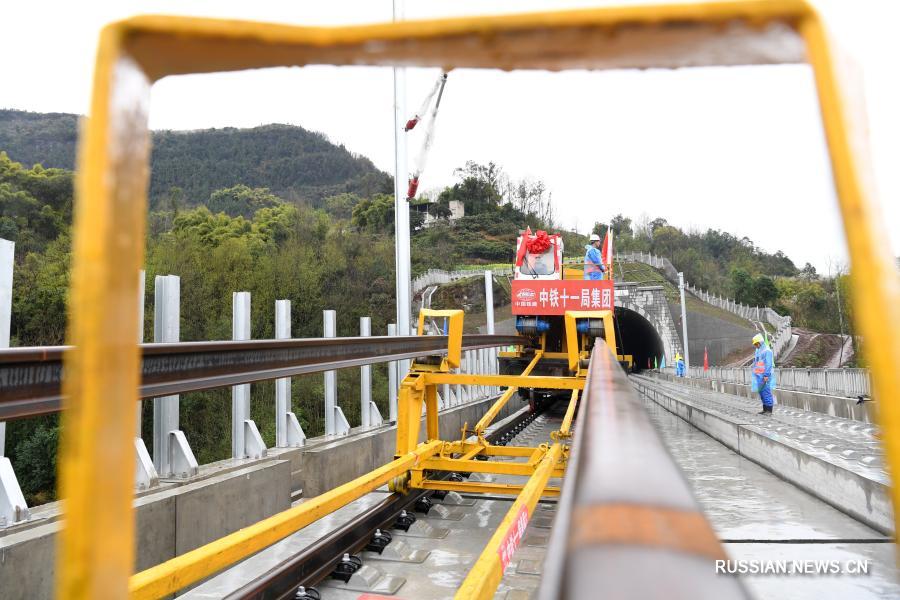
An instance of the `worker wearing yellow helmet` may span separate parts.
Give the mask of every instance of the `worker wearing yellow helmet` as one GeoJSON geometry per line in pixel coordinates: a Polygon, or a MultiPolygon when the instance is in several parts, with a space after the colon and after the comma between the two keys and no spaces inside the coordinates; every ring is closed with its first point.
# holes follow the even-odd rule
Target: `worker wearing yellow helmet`
{"type": "Polygon", "coordinates": [[[773,411],[774,399],[773,391],[775,386],[774,357],[773,352],[762,334],[757,334],[753,337],[752,342],[756,349],[752,369],[751,390],[759,394],[763,405],[762,410],[759,414],[771,416],[773,411]]]}
{"type": "Polygon", "coordinates": [[[680,352],[676,352],[675,358],[676,376],[679,377],[686,377],[686,367],[685,362],[680,352]]]}

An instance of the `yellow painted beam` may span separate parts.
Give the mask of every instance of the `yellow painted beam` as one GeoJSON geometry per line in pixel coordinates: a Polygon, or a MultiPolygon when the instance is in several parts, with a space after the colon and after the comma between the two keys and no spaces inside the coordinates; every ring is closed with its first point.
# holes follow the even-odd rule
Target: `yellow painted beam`
{"type": "Polygon", "coordinates": [[[841,81],[843,66],[835,55],[835,49],[821,20],[813,14],[800,22],[799,29],[806,43],[807,56],[813,70],[824,128],[831,160],[831,170],[838,196],[851,262],[851,279],[853,295],[853,316],[865,345],[865,355],[872,377],[873,395],[878,403],[878,422],[881,429],[888,471],[894,474],[892,490],[895,530],[900,528],[900,487],[896,484],[900,470],[900,371],[896,367],[896,357],[900,355],[900,280],[890,248],[882,214],[870,182],[873,176],[868,158],[868,134],[863,106],[851,105],[854,81],[841,81]]]}
{"type": "Polygon", "coordinates": [[[485,448],[484,455],[493,456],[530,457],[535,449],[531,447],[507,446],[500,446],[492,445],[485,448]]]}
{"type": "MultiPolygon", "coordinates": [[[[440,310],[425,308],[421,308],[419,314],[417,334],[424,335],[426,318],[444,318],[448,320],[448,352],[446,356],[442,361],[442,367],[458,368],[460,366],[463,330],[464,311],[456,309],[450,310],[440,310]]],[[[446,368],[440,370],[447,370],[446,368]]]]}
{"type": "Polygon", "coordinates": [[[538,376],[523,377],[514,375],[481,375],[442,373],[426,373],[421,375],[427,384],[439,385],[444,384],[477,385],[507,387],[522,387],[548,389],[579,390],[583,389],[585,382],[583,378],[538,376]]]}
{"type": "MultiPolygon", "coordinates": [[[[425,479],[419,482],[412,480],[409,487],[421,489],[455,491],[459,493],[480,494],[518,495],[525,486],[522,484],[514,484],[471,482],[456,482],[432,480],[425,479]]],[[[541,495],[551,497],[559,496],[560,488],[555,486],[546,486],[541,495]]]]}
{"type": "Polygon", "coordinates": [[[579,393],[578,390],[573,390],[562,424],[558,433],[560,438],[564,438],[569,437],[570,434],[571,424],[574,418],[578,402],[579,393]]]}
{"type": "MultiPolygon", "coordinates": [[[[494,420],[501,410],[512,396],[519,388],[512,385],[504,392],[484,415],[475,426],[474,430],[477,436],[481,437],[484,431],[494,420]]],[[[520,377],[528,377],[542,357],[542,351],[537,351],[534,357],[520,375],[520,377]]]]}
{"type": "MultiPolygon", "coordinates": [[[[848,107],[848,90],[840,88],[834,51],[818,16],[804,0],[724,0],[709,2],[613,7],[572,11],[327,28],[162,16],[137,17],[107,26],[101,33],[94,73],[90,117],[79,141],[68,340],[75,348],[66,358],[63,390],[66,400],[60,455],[60,490],[65,512],[57,556],[57,597],[68,599],[122,597],[133,560],[133,410],[139,377],[136,270],[142,265],[149,151],[147,116],[150,83],[168,75],[314,64],[397,65],[551,69],[663,66],[641,64],[649,48],[621,43],[621,34],[636,30],[662,44],[653,57],[666,59],[680,51],[677,33],[701,28],[726,43],[731,24],[745,23],[764,31],[766,23],[777,22],[801,32],[814,77],[853,269],[854,318],[866,343],[890,471],[900,471],[900,378],[891,361],[900,351],[900,289],[875,196],[865,185],[871,174],[848,107]]],[[[583,383],[550,378],[529,378],[528,384],[499,376],[451,376],[444,382],[437,375],[431,382],[582,389],[583,383]]],[[[900,490],[893,488],[895,513],[900,519],[900,490]]],[[[425,389],[418,388],[420,407],[425,389]]],[[[719,53],[707,53],[714,63],[719,53]]]]}
{"type": "Polygon", "coordinates": [[[71,287],[68,297],[68,342],[74,348],[65,354],[63,376],[63,409],[59,455],[59,494],[64,512],[56,556],[56,597],[96,599],[124,596],[134,563],[133,516],[135,409],[140,379],[140,356],[136,340],[138,336],[138,274],[143,264],[149,149],[149,133],[147,125],[150,81],[123,53],[121,30],[106,27],[101,34],[96,58],[90,113],[79,141],[73,224],[71,287]]]}
{"type": "Polygon", "coordinates": [[[578,372],[578,366],[581,355],[581,348],[578,342],[580,338],[576,327],[578,319],[601,319],[604,324],[604,331],[605,341],[615,355],[617,351],[617,346],[612,310],[601,310],[599,311],[566,311],[564,319],[566,335],[568,364],[571,371],[578,372]]]}
{"type": "Polygon", "coordinates": [[[535,470],[534,474],[525,485],[458,590],[454,600],[485,600],[493,598],[504,572],[524,534],[528,522],[538,501],[545,489],[552,472],[562,456],[562,446],[557,443],[550,448],[535,470]]]}
{"type": "Polygon", "coordinates": [[[473,456],[479,453],[489,456],[530,457],[534,451],[534,447],[507,446],[503,446],[488,444],[469,443],[461,444],[458,440],[453,442],[446,442],[441,453],[442,456],[447,456],[451,454],[470,454],[473,456]]]}
{"type": "MultiPolygon", "coordinates": [[[[505,462],[452,459],[432,457],[421,462],[417,470],[428,470],[452,472],[473,472],[517,476],[532,476],[540,459],[546,452],[538,450],[538,460],[525,462],[505,462]]],[[[552,476],[561,477],[564,473],[564,468],[562,468],[552,476]]]]}
{"type": "Polygon", "coordinates": [[[421,375],[415,374],[406,376],[401,383],[399,390],[397,408],[398,412],[396,434],[396,455],[401,456],[417,448],[418,442],[423,405],[426,399],[426,395],[421,383],[421,375]]]}
{"type": "Polygon", "coordinates": [[[473,458],[477,455],[481,454],[486,447],[481,445],[476,445],[469,449],[460,456],[458,458],[462,460],[468,460],[473,458]]]}
{"type": "Polygon", "coordinates": [[[289,509],[215,541],[132,576],[129,587],[131,598],[138,599],[159,598],[176,592],[182,588],[211,575],[261,550],[386,483],[393,478],[407,471],[422,459],[427,459],[441,449],[442,441],[434,441],[421,445],[413,452],[395,460],[365,475],[289,509]]]}

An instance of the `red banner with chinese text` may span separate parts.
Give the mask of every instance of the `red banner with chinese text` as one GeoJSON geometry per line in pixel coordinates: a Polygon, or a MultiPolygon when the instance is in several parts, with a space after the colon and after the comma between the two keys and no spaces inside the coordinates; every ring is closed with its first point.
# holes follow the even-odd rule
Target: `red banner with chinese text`
{"type": "Polygon", "coordinates": [[[568,311],[613,310],[614,304],[614,282],[606,280],[522,280],[512,281],[512,315],[563,315],[568,311]]]}
{"type": "Polygon", "coordinates": [[[498,548],[498,553],[501,564],[501,572],[505,571],[524,536],[529,520],[528,506],[522,505],[512,525],[498,548]]]}

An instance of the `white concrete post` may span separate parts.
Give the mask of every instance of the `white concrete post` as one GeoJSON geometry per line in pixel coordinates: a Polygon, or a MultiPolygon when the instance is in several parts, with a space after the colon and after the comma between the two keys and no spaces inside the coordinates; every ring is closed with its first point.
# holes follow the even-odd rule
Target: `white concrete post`
{"type": "MultiPolygon", "coordinates": [[[[477,349],[477,370],[479,374],[485,374],[486,370],[485,366],[486,364],[485,353],[485,349],[477,349]]],[[[487,396],[487,386],[481,385],[479,387],[481,397],[487,396]]]]}
{"type": "Polygon", "coordinates": [[[680,295],[682,318],[683,339],[684,345],[684,357],[686,370],[690,368],[689,349],[689,345],[687,329],[686,310],[684,288],[684,281],[683,272],[679,272],[678,274],[680,295]]]}
{"type": "MultiPolygon", "coordinates": [[[[135,486],[139,491],[158,485],[158,474],[141,435],[142,425],[142,402],[138,400],[135,413],[136,420],[134,444],[136,455],[135,486]]],[[[139,289],[138,300],[138,331],[137,338],[138,344],[142,344],[144,336],[145,292],[145,271],[140,269],[138,285],[139,289]]]]}
{"type": "MultiPolygon", "coordinates": [[[[137,340],[138,344],[142,344],[144,340],[145,293],[145,283],[146,275],[144,270],[140,270],[139,273],[138,316],[138,331],[137,340]]],[[[139,399],[137,403],[136,414],[136,425],[135,434],[137,439],[141,439],[142,427],[142,403],[139,399]]],[[[0,455],[2,455],[2,447],[0,447],[0,455]]]]}
{"type": "MultiPolygon", "coordinates": [[[[5,438],[5,423],[0,422],[0,529],[16,523],[30,519],[30,512],[12,467],[11,461],[4,456],[5,438]]],[[[9,348],[11,323],[12,289],[14,258],[14,242],[0,238],[0,348],[9,348]]]]}
{"type": "MultiPolygon", "coordinates": [[[[360,368],[360,399],[361,425],[367,428],[371,426],[371,410],[370,406],[371,400],[371,365],[365,365],[360,368]]],[[[371,321],[370,317],[360,317],[360,337],[371,337],[371,321]]]]}
{"type": "MultiPolygon", "coordinates": [[[[399,383],[398,380],[398,366],[397,361],[392,361],[388,363],[388,382],[389,416],[389,420],[393,422],[397,422],[397,408],[399,383]]],[[[387,328],[388,336],[397,336],[397,324],[389,324],[387,328]]]]}
{"type": "MultiPolygon", "coordinates": [[[[406,138],[404,127],[408,117],[406,113],[406,68],[396,67],[393,69],[394,91],[394,130],[395,152],[394,184],[395,204],[395,270],[397,322],[399,335],[409,335],[411,312],[411,275],[409,207],[407,200],[408,171],[406,138]]],[[[405,13],[405,0],[393,0],[393,21],[403,21],[405,13]]],[[[405,376],[410,362],[403,360],[400,366],[402,372],[400,376],[405,376]]]]}
{"type": "MultiPolygon", "coordinates": [[[[245,421],[250,420],[250,384],[232,386],[232,458],[238,459],[246,457],[245,421]]],[[[233,292],[233,341],[245,341],[251,339],[251,292],[233,292]]]]}
{"type": "MultiPolygon", "coordinates": [[[[155,276],[154,305],[154,343],[175,343],[180,341],[180,277],[175,275],[155,276]]],[[[159,475],[164,478],[172,473],[169,448],[170,444],[169,437],[170,432],[179,430],[179,395],[153,398],[153,463],[159,475]]]]}
{"type": "Polygon", "coordinates": [[[486,333],[491,334],[495,333],[494,324],[493,290],[493,280],[492,273],[489,269],[484,272],[486,315],[486,333]]]}
{"type": "MultiPolygon", "coordinates": [[[[336,399],[336,371],[326,371],[324,375],[325,395],[325,434],[330,435],[335,434],[335,408],[337,404],[336,399]]],[[[323,310],[324,330],[324,337],[328,338],[332,338],[336,336],[336,314],[334,310],[323,310]]]]}
{"type": "MultiPolygon", "coordinates": [[[[291,378],[282,378],[275,381],[275,394],[276,404],[275,408],[276,430],[276,447],[288,447],[288,415],[291,411],[291,378]]],[[[290,316],[291,306],[290,300],[275,300],[275,339],[291,339],[291,321],[290,316]]]]}
{"type": "MultiPolygon", "coordinates": [[[[13,274],[14,258],[14,242],[0,238],[0,348],[8,348],[10,341],[13,274]]],[[[5,456],[5,432],[6,426],[5,422],[0,422],[0,457],[5,456]]]]}
{"type": "MultiPolygon", "coordinates": [[[[276,405],[275,409],[276,427],[276,447],[298,447],[304,445],[306,438],[298,419],[291,409],[291,378],[276,379],[276,405]]],[[[290,317],[291,307],[290,300],[276,300],[275,307],[275,331],[276,339],[291,339],[291,321],[290,317]]]]}
{"type": "MultiPolygon", "coordinates": [[[[473,355],[474,351],[470,350],[465,352],[465,356],[466,372],[470,374],[474,373],[473,364],[474,366],[474,357],[473,355]]],[[[471,401],[475,399],[476,390],[476,386],[472,384],[468,384],[468,400],[471,401]]]]}

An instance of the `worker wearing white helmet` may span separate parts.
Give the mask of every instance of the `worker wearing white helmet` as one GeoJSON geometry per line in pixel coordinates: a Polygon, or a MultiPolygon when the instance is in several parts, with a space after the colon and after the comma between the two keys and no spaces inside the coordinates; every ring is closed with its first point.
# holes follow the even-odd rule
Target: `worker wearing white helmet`
{"type": "Polygon", "coordinates": [[[601,251],[600,252],[601,238],[596,234],[591,234],[589,245],[585,246],[586,253],[584,259],[584,280],[603,280],[606,269],[603,263],[601,251]]]}
{"type": "Polygon", "coordinates": [[[757,334],[753,337],[752,342],[756,349],[752,369],[752,391],[759,393],[763,406],[762,410],[759,414],[771,416],[773,411],[774,397],[773,392],[775,385],[774,360],[773,353],[762,334],[757,334]]]}

